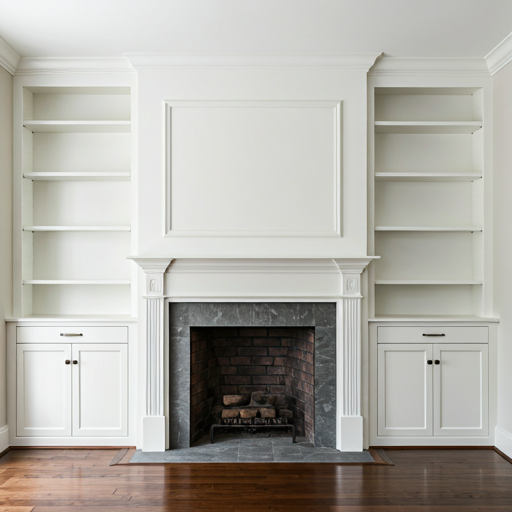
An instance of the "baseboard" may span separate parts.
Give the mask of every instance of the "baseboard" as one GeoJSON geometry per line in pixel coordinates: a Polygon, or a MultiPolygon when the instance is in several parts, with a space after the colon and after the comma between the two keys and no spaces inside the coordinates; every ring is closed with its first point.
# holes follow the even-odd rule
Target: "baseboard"
{"type": "Polygon", "coordinates": [[[9,448],[9,429],[8,425],[4,425],[6,426],[0,427],[0,453],[2,453],[9,448]]]}
{"type": "Polygon", "coordinates": [[[509,458],[512,459],[512,433],[498,426],[495,429],[495,445],[497,449],[504,454],[509,458]]]}

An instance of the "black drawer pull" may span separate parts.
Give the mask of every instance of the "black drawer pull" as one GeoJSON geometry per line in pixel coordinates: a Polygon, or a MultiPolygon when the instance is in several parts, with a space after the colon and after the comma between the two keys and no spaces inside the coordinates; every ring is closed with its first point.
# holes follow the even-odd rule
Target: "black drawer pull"
{"type": "Polygon", "coordinates": [[[428,337],[444,337],[445,335],[444,333],[438,334],[431,334],[423,333],[423,336],[428,337]]]}
{"type": "Polygon", "coordinates": [[[71,337],[83,336],[83,334],[81,333],[61,333],[60,336],[71,337]]]}

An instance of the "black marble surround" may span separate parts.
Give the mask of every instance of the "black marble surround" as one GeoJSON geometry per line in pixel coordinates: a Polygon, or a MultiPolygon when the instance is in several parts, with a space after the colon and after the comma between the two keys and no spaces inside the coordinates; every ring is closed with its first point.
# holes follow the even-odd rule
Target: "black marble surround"
{"type": "Polygon", "coordinates": [[[190,327],[315,327],[315,446],[331,448],[336,448],[336,303],[251,303],[169,303],[169,449],[190,447],[190,364],[191,350],[190,327]]]}

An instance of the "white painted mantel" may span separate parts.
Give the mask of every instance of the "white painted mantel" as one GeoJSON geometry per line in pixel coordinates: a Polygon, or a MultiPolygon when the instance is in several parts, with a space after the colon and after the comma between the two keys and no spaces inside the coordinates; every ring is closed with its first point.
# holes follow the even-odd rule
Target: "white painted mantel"
{"type": "Polygon", "coordinates": [[[175,259],[168,257],[131,257],[145,272],[146,285],[143,297],[146,303],[145,326],[143,344],[145,348],[145,377],[140,380],[145,383],[145,411],[142,423],[142,451],[164,451],[166,447],[166,432],[168,419],[166,360],[168,337],[168,302],[337,302],[337,361],[336,440],[337,448],[342,451],[361,451],[363,446],[362,383],[361,345],[362,337],[361,302],[361,276],[364,270],[375,257],[366,256],[353,258],[313,259],[217,259],[175,259]]]}

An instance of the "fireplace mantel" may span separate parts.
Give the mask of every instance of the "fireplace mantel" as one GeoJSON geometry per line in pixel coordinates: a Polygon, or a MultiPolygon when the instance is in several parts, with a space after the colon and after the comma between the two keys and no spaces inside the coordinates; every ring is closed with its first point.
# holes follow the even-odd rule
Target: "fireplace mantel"
{"type": "Polygon", "coordinates": [[[169,321],[167,303],[173,302],[336,302],[336,447],[342,451],[361,451],[363,447],[363,421],[361,405],[361,292],[361,274],[375,257],[275,259],[241,259],[231,258],[213,259],[201,258],[143,257],[135,256],[130,258],[141,267],[145,275],[143,296],[146,301],[145,328],[145,366],[146,372],[145,415],[143,419],[142,451],[163,451],[169,446],[168,367],[166,361],[169,345],[169,321]]]}

